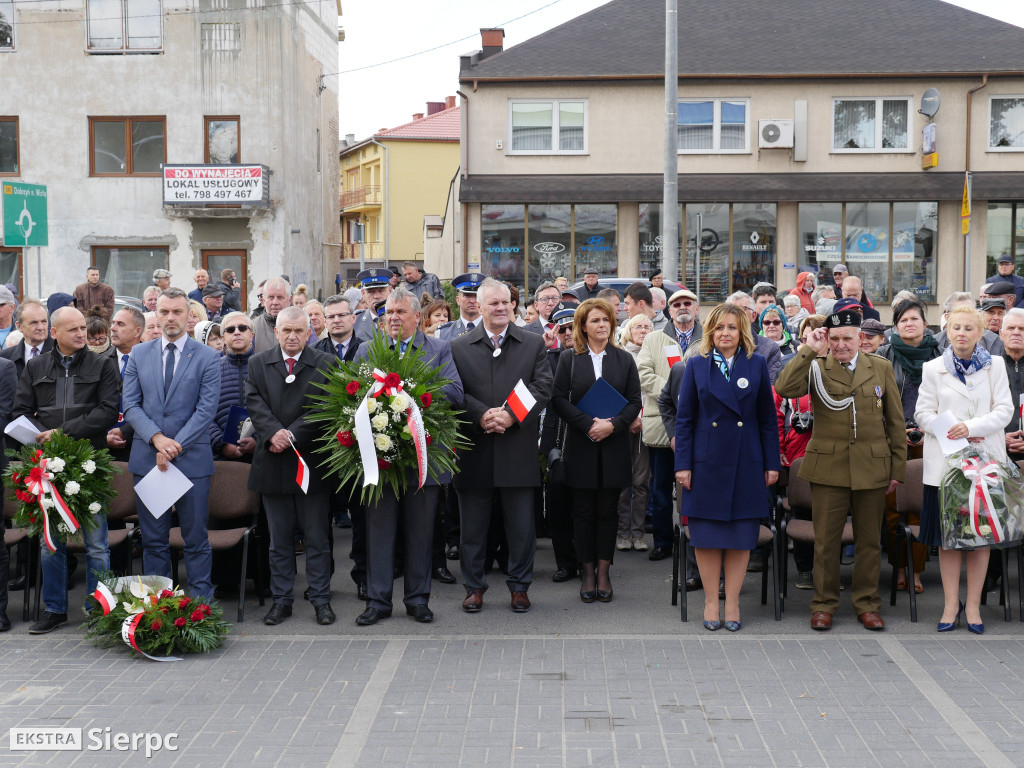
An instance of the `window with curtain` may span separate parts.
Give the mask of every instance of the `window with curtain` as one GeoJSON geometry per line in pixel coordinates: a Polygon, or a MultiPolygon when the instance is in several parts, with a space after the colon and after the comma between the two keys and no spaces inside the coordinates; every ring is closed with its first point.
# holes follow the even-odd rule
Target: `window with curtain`
{"type": "Polygon", "coordinates": [[[701,100],[683,100],[678,103],[677,128],[678,151],[682,153],[748,152],[748,128],[749,100],[706,99],[701,100]]]}
{"type": "Polygon", "coordinates": [[[166,126],[164,117],[126,118],[125,117],[90,118],[90,175],[160,175],[162,163],[166,162],[165,150],[166,126]]]}
{"type": "Polygon", "coordinates": [[[838,152],[849,151],[909,151],[909,139],[910,100],[905,98],[891,99],[880,98],[876,99],[833,99],[833,150],[838,152]]]}
{"type": "Polygon", "coordinates": [[[585,100],[558,100],[526,101],[514,100],[509,103],[509,153],[514,154],[561,154],[584,153],[587,147],[586,136],[587,109],[585,100]]]}
{"type": "Polygon", "coordinates": [[[162,0],[87,0],[88,47],[91,52],[146,52],[157,51],[162,48],[162,0]]]}
{"type": "Polygon", "coordinates": [[[990,102],[989,150],[1019,150],[1024,149],[1024,97],[993,97],[990,102]]]}

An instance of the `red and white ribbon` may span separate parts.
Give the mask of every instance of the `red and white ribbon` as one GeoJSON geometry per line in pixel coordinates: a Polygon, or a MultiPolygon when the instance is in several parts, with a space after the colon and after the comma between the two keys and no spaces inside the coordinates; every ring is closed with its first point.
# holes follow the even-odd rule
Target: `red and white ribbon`
{"type": "Polygon", "coordinates": [[[52,482],[55,474],[46,471],[47,459],[40,457],[38,466],[32,469],[26,477],[25,482],[29,492],[36,496],[36,500],[43,515],[43,539],[51,553],[56,551],[56,546],[51,538],[50,523],[46,507],[42,502],[46,499],[52,502],[59,515],[71,533],[78,532],[80,525],[52,482]]]}
{"type": "Polygon", "coordinates": [[[427,478],[428,463],[427,456],[426,434],[420,410],[414,399],[404,392],[403,383],[400,379],[397,384],[389,386],[386,382],[389,374],[375,368],[372,373],[374,383],[356,410],[354,418],[357,444],[360,450],[364,479],[363,486],[376,485],[379,481],[379,471],[376,448],[373,437],[373,432],[367,402],[369,398],[390,397],[405,394],[407,407],[405,411],[407,424],[416,451],[418,484],[417,489],[422,488],[427,478]]]}
{"type": "Polygon", "coordinates": [[[969,496],[969,518],[972,531],[978,538],[989,538],[979,530],[983,523],[989,525],[994,543],[1002,543],[1005,536],[996,516],[989,488],[997,486],[1001,480],[1001,474],[998,463],[994,461],[983,461],[976,457],[970,457],[963,460],[962,469],[965,477],[972,481],[972,485],[969,496]]]}
{"type": "Polygon", "coordinates": [[[296,482],[300,487],[304,494],[308,493],[309,478],[310,472],[307,464],[296,447],[292,439],[291,435],[288,436],[289,443],[293,450],[297,458],[297,469],[296,482]]]}
{"type": "Polygon", "coordinates": [[[117,600],[109,588],[102,582],[98,582],[97,587],[93,595],[101,607],[104,616],[108,615],[117,603],[117,600]]]}
{"type": "Polygon", "coordinates": [[[182,660],[182,657],[172,656],[156,657],[146,653],[140,649],[136,641],[136,634],[138,625],[143,618],[145,614],[139,613],[128,617],[123,621],[121,632],[123,641],[139,653],[149,659],[160,662],[178,661],[182,660]]]}

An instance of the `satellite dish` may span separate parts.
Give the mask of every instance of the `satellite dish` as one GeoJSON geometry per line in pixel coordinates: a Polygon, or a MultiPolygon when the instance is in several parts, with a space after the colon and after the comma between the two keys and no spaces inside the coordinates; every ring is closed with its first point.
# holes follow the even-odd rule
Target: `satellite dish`
{"type": "Polygon", "coordinates": [[[940,106],[940,95],[937,89],[933,88],[928,88],[922,96],[919,112],[930,118],[934,116],[938,111],[940,106]]]}

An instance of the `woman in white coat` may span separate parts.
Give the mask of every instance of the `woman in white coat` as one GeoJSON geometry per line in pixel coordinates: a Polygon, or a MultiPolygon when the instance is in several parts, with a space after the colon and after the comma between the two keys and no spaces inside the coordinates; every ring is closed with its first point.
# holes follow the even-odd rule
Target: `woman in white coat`
{"type": "Polygon", "coordinates": [[[980,343],[984,328],[982,316],[971,307],[959,307],[949,314],[946,330],[950,343],[943,355],[924,364],[915,417],[924,434],[924,489],[919,540],[926,545],[940,546],[939,560],[945,607],[937,631],[950,631],[957,625],[961,611],[966,611],[968,629],[979,635],[985,630],[980,615],[980,601],[990,553],[988,547],[965,552],[941,548],[941,530],[938,489],[943,473],[945,460],[932,425],[938,415],[948,411],[958,420],[946,435],[951,439],[965,438],[982,444],[996,460],[1006,461],[1004,428],[1012,416],[1013,405],[1003,358],[991,356],[980,343]],[[959,602],[960,571],[965,559],[967,574],[967,604],[959,602]]]}

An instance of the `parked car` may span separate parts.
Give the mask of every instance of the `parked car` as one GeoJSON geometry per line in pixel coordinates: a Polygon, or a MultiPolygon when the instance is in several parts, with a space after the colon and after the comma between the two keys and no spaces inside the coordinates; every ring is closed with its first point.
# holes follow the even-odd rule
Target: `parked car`
{"type": "MultiPolygon", "coordinates": [[[[604,288],[611,288],[616,290],[620,295],[620,297],[624,297],[626,288],[630,285],[636,282],[641,282],[650,287],[650,280],[645,278],[633,277],[625,277],[611,276],[609,277],[599,277],[598,284],[604,288]]],[[[665,280],[662,287],[666,294],[666,299],[684,286],[671,281],[665,280]]],[[[570,285],[570,289],[575,292],[585,284],[582,280],[570,285]]]]}
{"type": "Polygon", "coordinates": [[[133,297],[125,296],[115,295],[115,299],[114,314],[127,306],[131,306],[144,313],[146,310],[143,302],[139,299],[133,297]]]}

